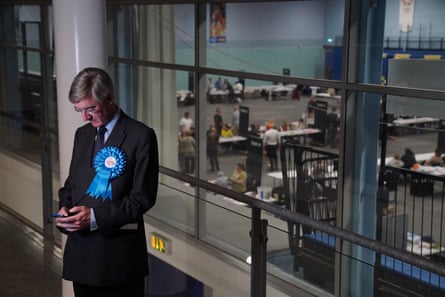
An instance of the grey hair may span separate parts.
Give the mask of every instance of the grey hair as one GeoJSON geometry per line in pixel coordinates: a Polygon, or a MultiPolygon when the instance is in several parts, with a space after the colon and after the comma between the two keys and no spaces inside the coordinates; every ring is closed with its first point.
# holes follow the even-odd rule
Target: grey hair
{"type": "Polygon", "coordinates": [[[69,93],[69,99],[71,103],[76,103],[87,97],[91,95],[94,100],[101,103],[108,99],[113,99],[114,90],[113,83],[112,79],[105,70],[99,68],[89,67],[90,68],[85,68],[76,75],[71,85],[69,93]]]}

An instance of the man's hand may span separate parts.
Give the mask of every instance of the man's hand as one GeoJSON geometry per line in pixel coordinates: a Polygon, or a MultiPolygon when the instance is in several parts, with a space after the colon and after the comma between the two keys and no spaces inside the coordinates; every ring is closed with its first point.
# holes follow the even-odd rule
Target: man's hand
{"type": "Polygon", "coordinates": [[[83,206],[76,206],[68,210],[65,208],[59,209],[59,213],[67,216],[55,218],[56,226],[64,229],[69,232],[73,232],[81,230],[85,228],[90,228],[90,208],[83,206]]]}

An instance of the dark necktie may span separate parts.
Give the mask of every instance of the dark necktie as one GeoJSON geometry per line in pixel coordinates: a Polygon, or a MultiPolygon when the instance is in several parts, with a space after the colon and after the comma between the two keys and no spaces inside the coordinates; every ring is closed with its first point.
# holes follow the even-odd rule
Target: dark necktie
{"type": "Polygon", "coordinates": [[[107,129],[103,126],[101,126],[98,130],[96,136],[93,153],[93,161],[94,163],[94,158],[97,153],[104,145],[104,136],[107,129]]]}

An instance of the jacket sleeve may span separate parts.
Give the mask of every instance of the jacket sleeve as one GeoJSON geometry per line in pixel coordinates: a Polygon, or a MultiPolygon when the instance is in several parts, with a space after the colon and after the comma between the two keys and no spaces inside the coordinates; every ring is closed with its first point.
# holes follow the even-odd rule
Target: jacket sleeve
{"type": "Polygon", "coordinates": [[[73,206],[72,201],[72,181],[71,183],[72,177],[72,166],[73,162],[74,154],[78,145],[78,140],[79,130],[77,130],[75,134],[71,161],[68,176],[65,181],[63,186],[59,189],[59,209],[63,207],[70,208],[73,206]]]}

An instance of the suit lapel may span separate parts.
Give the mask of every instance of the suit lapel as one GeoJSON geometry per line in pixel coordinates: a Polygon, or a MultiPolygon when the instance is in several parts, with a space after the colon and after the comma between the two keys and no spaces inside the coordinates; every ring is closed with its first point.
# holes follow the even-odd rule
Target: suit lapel
{"type": "Polygon", "coordinates": [[[114,146],[120,148],[127,134],[126,130],[128,117],[122,110],[119,118],[109,137],[105,143],[105,146],[114,146]]]}

